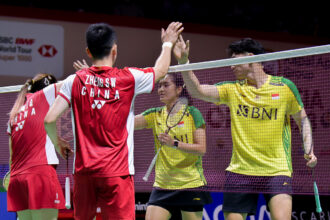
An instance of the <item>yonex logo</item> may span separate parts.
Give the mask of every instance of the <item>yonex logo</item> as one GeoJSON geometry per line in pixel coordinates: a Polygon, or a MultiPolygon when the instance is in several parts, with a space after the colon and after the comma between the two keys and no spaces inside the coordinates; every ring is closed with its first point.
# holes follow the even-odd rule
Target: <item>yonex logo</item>
{"type": "Polygon", "coordinates": [[[16,130],[15,128],[16,131],[21,130],[22,130],[25,122],[25,120],[22,121],[17,124],[16,130]]]}
{"type": "Polygon", "coordinates": [[[54,57],[57,53],[57,51],[55,47],[51,45],[43,45],[38,49],[38,53],[39,52],[41,56],[48,57],[54,57]]]}
{"type": "Polygon", "coordinates": [[[106,101],[102,100],[94,100],[94,102],[91,107],[94,109],[97,108],[97,109],[101,109],[104,105],[106,101]]]}

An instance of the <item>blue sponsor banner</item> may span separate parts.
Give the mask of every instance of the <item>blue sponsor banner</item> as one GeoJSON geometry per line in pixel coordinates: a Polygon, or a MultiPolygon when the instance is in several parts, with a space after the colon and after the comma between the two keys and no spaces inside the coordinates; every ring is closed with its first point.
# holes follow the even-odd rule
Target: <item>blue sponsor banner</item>
{"type": "Polygon", "coordinates": [[[15,212],[7,212],[7,193],[5,192],[0,192],[0,219],[12,220],[16,220],[17,219],[16,214],[15,212]]]}

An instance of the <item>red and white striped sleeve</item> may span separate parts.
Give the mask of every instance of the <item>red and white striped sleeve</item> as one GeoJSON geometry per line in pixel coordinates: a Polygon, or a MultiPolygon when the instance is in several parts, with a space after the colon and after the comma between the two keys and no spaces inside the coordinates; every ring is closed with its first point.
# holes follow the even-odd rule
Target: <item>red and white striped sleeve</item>
{"type": "Polygon", "coordinates": [[[74,80],[76,76],[76,74],[73,74],[66,78],[63,82],[63,84],[59,93],[59,95],[65,99],[68,103],[70,106],[71,102],[71,99],[72,87],[74,80]]]}
{"type": "Polygon", "coordinates": [[[54,102],[56,97],[56,84],[54,84],[56,83],[52,84],[43,89],[43,92],[50,107],[54,102]]]}
{"type": "Polygon", "coordinates": [[[135,93],[136,95],[144,93],[149,93],[153,91],[155,82],[155,73],[153,68],[147,68],[143,69],[135,68],[127,68],[134,77],[135,81],[135,93]]]}

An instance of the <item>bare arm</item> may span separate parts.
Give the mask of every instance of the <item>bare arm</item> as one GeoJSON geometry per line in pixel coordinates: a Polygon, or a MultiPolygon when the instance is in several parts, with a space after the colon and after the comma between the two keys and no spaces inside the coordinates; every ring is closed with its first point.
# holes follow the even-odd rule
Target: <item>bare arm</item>
{"type": "Polygon", "coordinates": [[[63,97],[59,96],[58,95],[53,104],[50,108],[44,120],[45,129],[47,133],[55,147],[55,148],[60,155],[64,158],[66,158],[66,153],[67,150],[71,151],[71,149],[67,146],[63,146],[63,143],[64,144],[62,140],[58,138],[57,133],[56,122],[57,120],[61,115],[69,106],[67,102],[63,97]]]}
{"type": "Polygon", "coordinates": [[[308,161],[306,165],[310,167],[315,167],[317,163],[317,159],[315,155],[314,156],[314,152],[313,148],[314,148],[312,136],[312,129],[311,124],[304,109],[292,116],[297,124],[302,135],[303,143],[303,147],[305,155],[305,159],[308,161]]]}
{"type": "Polygon", "coordinates": [[[143,129],[147,127],[147,122],[142,114],[138,114],[140,115],[136,115],[134,118],[134,128],[135,130],[139,130],[143,129]]]}
{"type": "MultiPolygon", "coordinates": [[[[197,128],[193,134],[194,139],[194,143],[192,144],[179,141],[178,148],[178,149],[188,153],[191,153],[203,156],[206,152],[206,135],[205,128],[197,128]]],[[[169,135],[165,133],[161,133],[163,134],[159,134],[158,139],[159,137],[160,142],[170,147],[173,147],[174,145],[174,139],[169,135]]]]}
{"type": "Polygon", "coordinates": [[[182,23],[178,22],[174,22],[170,23],[166,30],[162,29],[161,36],[162,41],[163,43],[162,50],[160,55],[156,61],[154,68],[155,74],[155,81],[157,82],[166,75],[169,67],[170,66],[171,56],[172,47],[176,42],[179,36],[183,30],[182,23]]]}
{"type": "Polygon", "coordinates": [[[219,94],[216,86],[214,85],[201,85],[199,81],[193,72],[194,71],[190,71],[186,72],[182,72],[182,76],[188,91],[194,99],[195,98],[200,99],[204,101],[209,102],[215,103],[220,101],[219,94]]]}
{"type": "MultiPolygon", "coordinates": [[[[187,72],[182,72],[182,76],[186,86],[191,96],[194,98],[200,99],[205,101],[214,103],[220,101],[218,91],[215,85],[201,85],[198,79],[193,72],[194,71],[185,71],[187,72]]],[[[190,45],[189,39],[186,43],[183,39],[182,35],[180,35],[178,40],[173,50],[174,55],[177,60],[179,64],[185,64],[189,62],[188,57],[189,53],[190,45]]]]}

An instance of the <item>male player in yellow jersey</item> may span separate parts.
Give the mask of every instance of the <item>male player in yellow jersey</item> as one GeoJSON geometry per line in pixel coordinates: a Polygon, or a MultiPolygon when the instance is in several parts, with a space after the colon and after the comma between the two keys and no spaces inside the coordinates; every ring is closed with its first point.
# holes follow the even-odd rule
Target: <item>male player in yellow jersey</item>
{"type": "MultiPolygon", "coordinates": [[[[273,220],[291,220],[292,199],[290,195],[292,191],[291,184],[292,166],[291,161],[291,137],[290,116],[292,116],[299,127],[303,138],[303,146],[308,167],[315,167],[317,159],[313,152],[313,147],[311,125],[308,119],[299,93],[294,83],[287,79],[266,74],[261,63],[251,63],[233,66],[231,68],[236,77],[237,81],[218,83],[214,85],[201,85],[192,71],[182,72],[183,78],[188,90],[193,97],[209,102],[226,105],[230,108],[231,116],[231,128],[233,147],[231,161],[226,170],[226,178],[223,209],[225,220],[244,220],[248,214],[255,214],[257,206],[258,191],[273,193],[264,195],[273,220]],[[255,186],[259,181],[263,182],[262,189],[255,186]]],[[[263,46],[258,42],[250,38],[246,38],[229,45],[229,54],[234,58],[238,57],[251,56],[264,53],[263,46]]],[[[173,50],[176,58],[181,64],[188,63],[189,41],[185,42],[181,36],[173,50]]]]}

